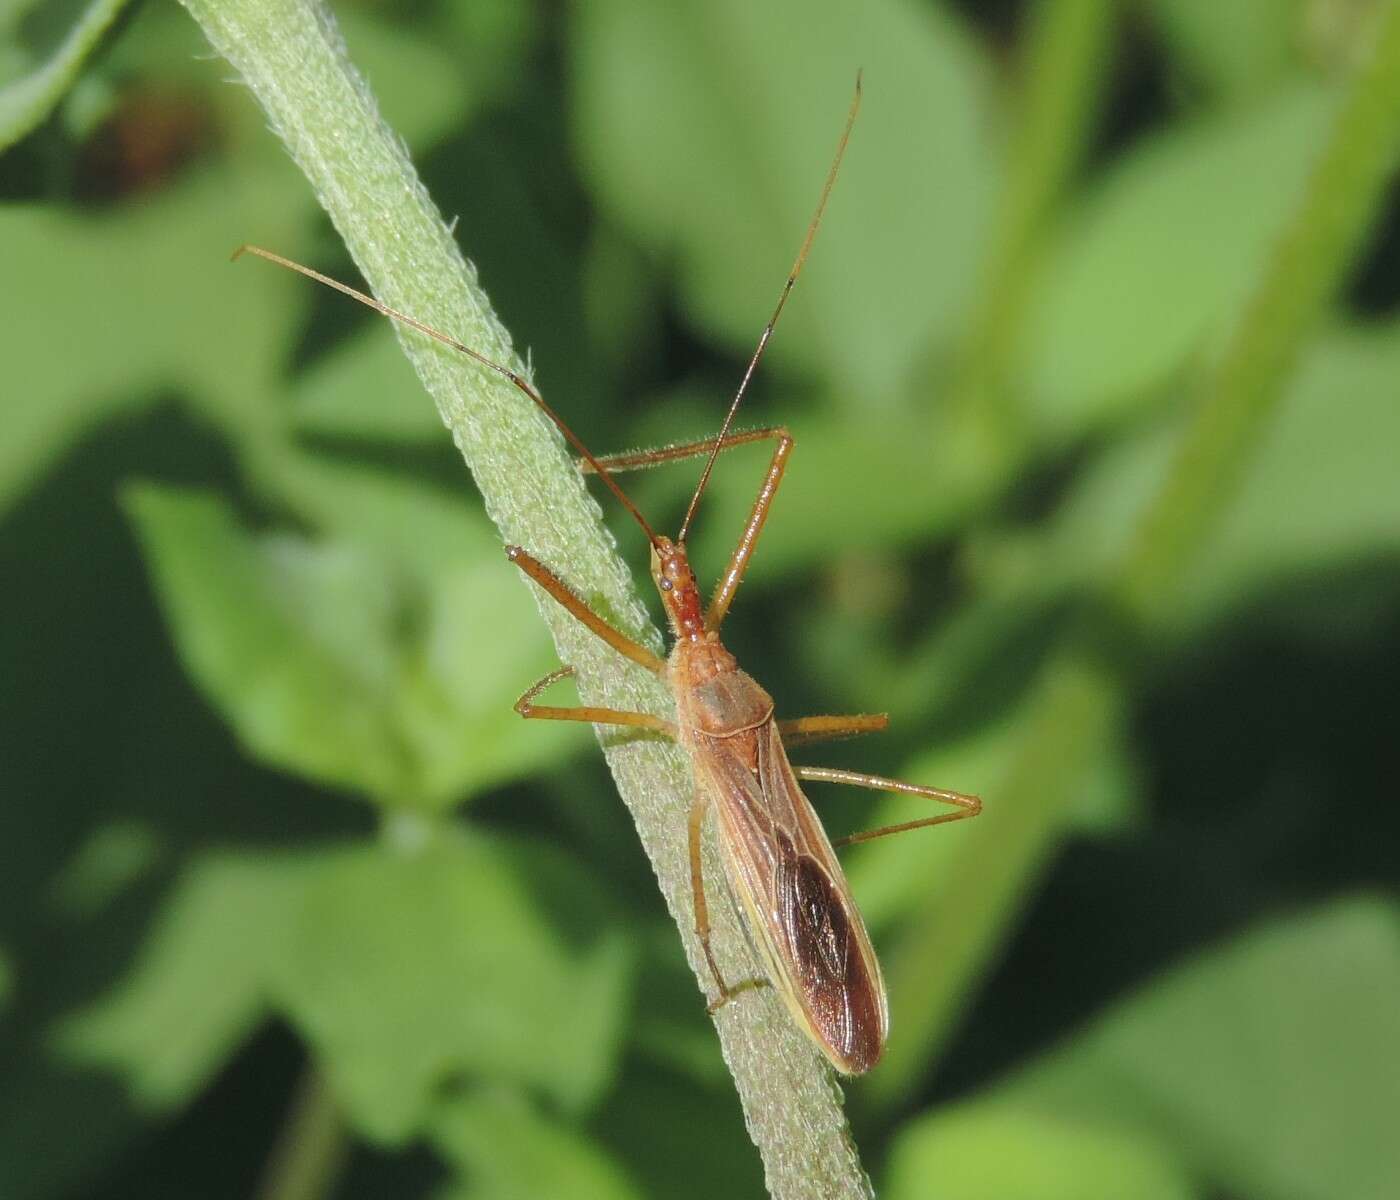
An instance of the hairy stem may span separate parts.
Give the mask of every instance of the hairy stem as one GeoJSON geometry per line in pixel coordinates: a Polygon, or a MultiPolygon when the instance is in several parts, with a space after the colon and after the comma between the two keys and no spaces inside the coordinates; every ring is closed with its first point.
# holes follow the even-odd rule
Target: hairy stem
{"type": "Polygon", "coordinates": [[[344,1163],[348,1146],[346,1132],[335,1103],[320,1072],[310,1063],[304,1070],[292,1102],[292,1107],[269,1161],[257,1194],[258,1200],[317,1200],[331,1191],[344,1163]]]}
{"type": "MultiPolygon", "coordinates": [[[[524,366],[399,143],[380,117],[373,97],[350,63],[329,14],[312,0],[183,0],[215,48],[237,69],[311,184],[376,297],[523,373],[524,366]]],[[[522,545],[557,570],[610,621],[659,651],[660,641],[592,501],[552,425],[510,384],[411,329],[398,328],[399,339],[475,477],[488,510],[507,542],[522,545]]],[[[771,1194],[786,1198],[864,1196],[870,1191],[847,1131],[838,1091],[818,1055],[788,1019],[770,989],[721,1008],[716,1023],[752,1136],[763,1158],[771,1194]]],[[[680,751],[653,739],[608,739],[604,751],[703,988],[703,958],[692,928],[685,819],[693,784],[680,751]]],[[[536,597],[563,661],[575,666],[582,700],[590,705],[666,713],[671,701],[652,675],[623,660],[537,591],[536,597]]],[[[742,933],[724,906],[716,906],[715,953],[731,979],[759,973],[742,933]]],[[[501,571],[515,571],[502,556],[501,571]]]]}

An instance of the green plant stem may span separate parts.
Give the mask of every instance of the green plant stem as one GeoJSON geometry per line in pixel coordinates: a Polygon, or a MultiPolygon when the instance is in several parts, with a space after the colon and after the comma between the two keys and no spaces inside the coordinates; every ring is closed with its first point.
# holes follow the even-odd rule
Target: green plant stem
{"type": "Polygon", "coordinates": [[[1113,592],[1134,619],[1148,626],[1168,619],[1177,590],[1174,584],[1225,503],[1272,411],[1298,355],[1362,245],[1400,154],[1400,5],[1391,2],[1376,13],[1377,33],[1336,117],[1328,143],[1313,170],[1302,204],[1244,309],[1214,371],[1208,377],[1165,484],[1144,517],[1113,592]]]}
{"type": "Polygon", "coordinates": [[[1123,562],[1102,588],[1108,604],[1091,606],[1047,664],[1032,694],[1023,742],[1000,786],[991,789],[971,847],[913,920],[890,959],[888,978],[902,1017],[901,1039],[869,1086],[868,1098],[879,1107],[895,1104],[918,1082],[992,953],[1021,900],[1029,894],[1064,829],[1085,768],[1110,737],[1122,703],[1115,646],[1103,645],[1106,627],[1144,643],[1167,632],[1181,581],[1223,511],[1279,399],[1298,351],[1321,318],[1372,224],[1400,152],[1400,0],[1392,0],[1379,12],[1370,54],[1356,69],[1296,213],[1242,311],[1225,348],[1204,383],[1167,478],[1142,519],[1123,562]]]}
{"type": "Polygon", "coordinates": [[[258,1200],[316,1200],[330,1192],[343,1167],[348,1147],[347,1133],[334,1100],[322,1076],[314,1065],[307,1065],[300,1080],[287,1117],[257,1193],[258,1200]]]}
{"type": "MultiPolygon", "coordinates": [[[[368,89],[351,66],[329,14],[310,0],[184,0],[214,47],[236,68],[315,190],[371,288],[382,301],[458,338],[499,362],[525,370],[475,277],[419,181],[400,143],[383,123],[368,89]]],[[[398,337],[475,477],[488,510],[508,542],[522,544],[557,569],[609,620],[659,651],[660,640],[558,434],[520,391],[413,330],[398,328],[398,337]]],[[[722,1008],[715,1019],[750,1131],[764,1161],[770,1193],[785,1198],[865,1196],[870,1190],[849,1137],[838,1091],[817,1053],[793,1025],[770,990],[722,1008]]],[[[651,738],[606,738],[606,757],[629,809],[702,988],[708,980],[692,922],[686,829],[692,782],[678,749],[651,738]]],[[[613,653],[551,601],[535,593],[562,660],[575,666],[583,703],[665,713],[671,702],[661,682],[613,653]]],[[[715,949],[722,967],[735,979],[759,973],[750,948],[726,906],[716,905],[715,949]]],[[[707,851],[709,877],[718,879],[718,865],[707,851]]],[[[239,270],[272,269],[250,261],[239,270]]]]}
{"type": "Polygon", "coordinates": [[[1118,0],[1052,0],[1033,7],[1029,16],[1016,111],[1016,131],[1009,150],[1008,171],[977,303],[947,403],[955,425],[1012,455],[1022,449],[1023,427],[1005,379],[1037,272],[1044,232],[1088,141],[1105,79],[1104,60],[1118,0]]]}

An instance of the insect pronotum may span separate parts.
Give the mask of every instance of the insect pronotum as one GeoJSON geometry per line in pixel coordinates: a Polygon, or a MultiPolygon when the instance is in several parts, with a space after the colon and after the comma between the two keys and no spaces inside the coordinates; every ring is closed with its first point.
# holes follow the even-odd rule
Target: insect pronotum
{"type": "Polygon", "coordinates": [[[528,688],[514,706],[523,718],[573,721],[646,729],[675,740],[689,757],[696,789],[689,816],[689,852],[695,928],[717,991],[708,1008],[713,1012],[751,984],[728,985],[713,956],[701,856],[702,822],[714,810],[722,863],[773,984],[795,1020],[839,1072],[864,1073],[879,1060],[888,1035],[888,1005],[878,960],[828,837],[798,780],[838,783],[923,797],[952,805],[951,811],[850,836],[835,844],[844,845],[977,815],[982,805],[977,797],[846,770],[791,765],[787,746],[878,731],[888,725],[886,714],[826,715],[777,720],[772,699],[721,644],[718,632],[741,583],[784,473],[794,441],[785,426],[730,433],[734,417],[813,244],[860,106],[860,78],[816,211],[772,315],[765,327],[716,437],[649,451],[596,457],[523,377],[454,339],[341,283],[265,249],[249,245],[239,248],[309,277],[437,340],[507,379],[544,412],[581,456],[580,470],[597,475],[642,528],[651,544],[651,568],[675,641],[665,660],[600,618],[556,573],[519,546],[507,546],[507,557],[552,598],[614,650],[668,682],[675,700],[675,721],[645,713],[586,706],[536,705],[535,698],[574,669],[565,665],[528,688]],[[686,539],[719,452],[762,439],[777,443],[742,534],[708,606],[704,605],[687,556],[686,539]],[[675,539],[657,534],[613,477],[618,472],[705,454],[707,460],[675,539]]]}

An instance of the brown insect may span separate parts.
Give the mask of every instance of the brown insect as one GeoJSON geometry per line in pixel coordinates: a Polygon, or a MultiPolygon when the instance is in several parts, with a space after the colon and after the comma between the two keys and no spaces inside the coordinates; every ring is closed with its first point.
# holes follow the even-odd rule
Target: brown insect
{"type": "Polygon", "coordinates": [[[711,807],[717,815],[719,848],[730,888],[740,901],[769,976],[793,1016],[837,1070],[851,1075],[868,1071],[880,1058],[888,1033],[888,1005],[878,961],[828,836],[797,781],[831,782],[920,796],[954,805],[952,811],[843,838],[839,846],[977,815],[979,798],[852,771],[790,765],[785,749],[794,744],[885,729],[887,715],[873,714],[776,719],[773,700],[720,643],[719,630],[743,578],[785,470],[794,441],[785,426],[730,433],[734,417],[809,253],[859,109],[860,78],[815,216],[716,438],[666,448],[595,457],[526,380],[454,339],[331,278],[256,246],[239,248],[302,273],[442,342],[509,380],[549,417],[583,458],[579,469],[597,474],[643,529],[651,545],[651,568],[675,641],[666,660],[606,623],[555,572],[518,546],[507,547],[507,557],[582,624],[621,654],[668,682],[676,702],[675,721],[645,713],[588,706],[555,707],[533,703],[549,686],[573,673],[568,665],[542,678],[522,695],[514,707],[526,719],[563,720],[650,730],[675,740],[689,756],[696,789],[688,821],[695,927],[719,995],[709,1005],[711,1013],[749,985],[728,986],[713,957],[701,857],[702,826],[711,807]],[[762,439],[777,443],[742,535],[708,607],[704,605],[687,556],[686,539],[719,452],[762,439]],[[613,477],[616,472],[707,454],[706,463],[675,540],[657,534],[613,477]]]}

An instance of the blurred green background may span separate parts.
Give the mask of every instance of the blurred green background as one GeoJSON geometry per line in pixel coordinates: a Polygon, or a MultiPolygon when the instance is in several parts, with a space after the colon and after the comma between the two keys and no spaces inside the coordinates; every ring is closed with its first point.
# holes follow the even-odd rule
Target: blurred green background
{"type": "MultiPolygon", "coordinates": [[[[799,756],[982,793],[979,821],[858,848],[845,861],[888,971],[894,1027],[887,1063],[846,1089],[856,1140],[884,1197],[1374,1198],[1400,1196],[1400,940],[1395,692],[1400,675],[1400,213],[1385,204],[1264,391],[1272,402],[1139,626],[1105,605],[1144,511],[1239,330],[1259,329],[1283,231],[1307,240],[1303,192],[1386,4],[1340,0],[799,4],[423,2],[335,6],[349,47],[550,399],[599,452],[712,432],[800,241],[860,66],[867,98],[828,218],[743,417],[794,429],[793,465],[725,638],[788,713],[890,710],[888,734],[799,756]]],[[[248,94],[175,4],[16,2],[0,8],[0,412],[0,1197],[698,1197],[760,1195],[762,1174],[676,936],[590,734],[520,723],[510,703],[557,660],[456,453],[384,324],[331,292],[227,253],[252,239],[354,282],[346,256],[248,94]]],[[[694,540],[703,577],[720,568],[765,461],[759,448],[725,458],[694,540]]],[[[634,493],[659,529],[673,528],[696,472],[679,466],[637,478],[634,493]]],[[[905,805],[813,789],[835,834],[917,814],[905,805]]],[[[609,520],[645,586],[643,539],[609,507],[609,520]]]]}

